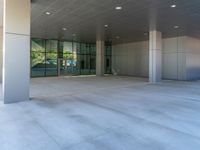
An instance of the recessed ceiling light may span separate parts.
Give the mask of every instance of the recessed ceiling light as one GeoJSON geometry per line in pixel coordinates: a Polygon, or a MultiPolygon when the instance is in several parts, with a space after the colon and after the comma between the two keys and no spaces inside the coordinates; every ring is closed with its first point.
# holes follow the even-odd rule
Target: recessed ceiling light
{"type": "Polygon", "coordinates": [[[122,7],[120,6],[115,7],[116,10],[122,10],[122,7]]]}
{"type": "Polygon", "coordinates": [[[72,36],[76,36],[76,34],[72,34],[72,36]]]}
{"type": "Polygon", "coordinates": [[[119,39],[121,37],[117,36],[116,35],[116,39],[119,39]]]}
{"type": "Polygon", "coordinates": [[[107,25],[103,25],[107,28],[109,26],[107,25]]]}
{"type": "Polygon", "coordinates": [[[175,29],[178,29],[180,27],[178,26],[174,26],[175,29]]]}
{"type": "Polygon", "coordinates": [[[45,12],[46,15],[50,15],[52,13],[48,12],[45,12]]]}
{"type": "Polygon", "coordinates": [[[68,29],[66,28],[62,28],[62,30],[66,31],[68,29]]]}
{"type": "Polygon", "coordinates": [[[175,8],[176,6],[174,3],[172,6],[171,4],[171,8],[175,8]]]}

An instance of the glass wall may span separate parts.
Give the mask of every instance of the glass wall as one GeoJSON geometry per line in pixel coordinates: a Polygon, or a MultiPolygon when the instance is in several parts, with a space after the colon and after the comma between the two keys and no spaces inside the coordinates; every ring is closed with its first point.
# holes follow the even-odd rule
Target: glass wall
{"type": "MultiPolygon", "coordinates": [[[[96,73],[96,46],[95,44],[87,43],[82,43],[65,41],[51,40],[37,39],[33,38],[31,44],[31,76],[34,77],[54,76],[63,75],[63,76],[68,75],[91,75],[96,73]]],[[[105,46],[105,71],[106,75],[111,73],[111,68],[112,48],[111,43],[106,43],[105,46]]]]}
{"type": "Polygon", "coordinates": [[[45,71],[46,66],[45,61],[46,57],[45,59],[46,52],[45,54],[45,41],[40,39],[32,39],[31,46],[31,76],[34,77],[42,76],[46,76],[46,71],[45,71]]]}
{"type": "Polygon", "coordinates": [[[80,74],[84,75],[91,74],[95,74],[96,72],[96,48],[95,44],[92,44],[80,43],[80,47],[78,53],[77,53],[79,57],[80,65],[80,74]]]}
{"type": "Polygon", "coordinates": [[[105,74],[111,74],[112,70],[112,65],[111,67],[112,63],[112,44],[110,43],[106,43],[105,46],[105,64],[104,62],[105,66],[105,74]]]}
{"type": "Polygon", "coordinates": [[[45,44],[46,43],[45,63],[46,67],[45,70],[46,76],[56,76],[57,74],[57,68],[58,70],[57,66],[58,62],[57,64],[58,58],[58,41],[54,40],[46,40],[45,44]]]}

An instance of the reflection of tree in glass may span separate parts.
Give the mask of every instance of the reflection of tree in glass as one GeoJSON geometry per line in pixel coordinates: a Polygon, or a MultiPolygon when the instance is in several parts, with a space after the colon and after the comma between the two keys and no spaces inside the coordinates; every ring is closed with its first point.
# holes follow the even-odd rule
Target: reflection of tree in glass
{"type": "Polygon", "coordinates": [[[44,63],[49,64],[56,65],[57,63],[57,54],[56,52],[52,50],[53,51],[48,51],[48,53],[46,53],[46,62],[45,59],[45,53],[42,52],[44,51],[37,49],[37,51],[32,51],[31,57],[32,61],[32,67],[44,66],[46,64],[44,63]]]}
{"type": "Polygon", "coordinates": [[[57,53],[53,52],[54,53],[49,53],[49,52],[45,55],[47,55],[47,59],[57,59],[57,53]]]}
{"type": "Polygon", "coordinates": [[[63,58],[67,59],[68,60],[73,60],[74,58],[74,57],[73,53],[66,51],[64,52],[63,53],[63,58]]]}
{"type": "Polygon", "coordinates": [[[45,57],[44,53],[36,52],[32,52],[31,55],[32,63],[32,67],[40,63],[43,63],[45,58],[45,57]]]}
{"type": "Polygon", "coordinates": [[[57,58],[58,54],[54,52],[50,53],[46,53],[46,62],[44,63],[46,63],[48,67],[56,67],[57,63],[57,58]]]}
{"type": "Polygon", "coordinates": [[[31,52],[32,67],[33,67],[38,64],[41,63],[43,63],[45,58],[45,53],[44,55],[45,49],[45,47],[43,42],[41,41],[43,40],[32,40],[32,54],[31,52]]]}

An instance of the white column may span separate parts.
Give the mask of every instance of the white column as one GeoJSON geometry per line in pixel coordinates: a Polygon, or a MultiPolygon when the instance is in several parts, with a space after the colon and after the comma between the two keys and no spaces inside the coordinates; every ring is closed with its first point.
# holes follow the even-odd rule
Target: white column
{"type": "Polygon", "coordinates": [[[149,32],[149,82],[151,83],[155,83],[160,82],[162,77],[161,78],[162,70],[162,36],[161,32],[154,30],[149,32]]]}
{"type": "Polygon", "coordinates": [[[4,19],[3,42],[3,93],[4,103],[10,103],[22,101],[29,100],[29,92],[30,70],[30,16],[30,0],[4,0],[4,19]]]}
{"type": "Polygon", "coordinates": [[[3,68],[2,63],[3,65],[3,59],[2,61],[3,57],[3,27],[0,27],[0,83],[2,83],[2,66],[3,68]]]}
{"type": "Polygon", "coordinates": [[[103,76],[104,74],[104,58],[105,44],[104,40],[98,40],[97,38],[96,45],[96,75],[99,76],[103,76]]]}

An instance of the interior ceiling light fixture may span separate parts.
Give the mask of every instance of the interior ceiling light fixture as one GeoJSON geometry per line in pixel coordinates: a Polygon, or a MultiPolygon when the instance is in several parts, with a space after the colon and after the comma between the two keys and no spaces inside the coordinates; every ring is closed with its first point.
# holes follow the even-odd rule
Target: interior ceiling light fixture
{"type": "Polygon", "coordinates": [[[122,10],[122,7],[120,6],[115,7],[116,10],[122,10]]]}
{"type": "Polygon", "coordinates": [[[76,34],[72,34],[72,36],[76,36],[76,34]]]}
{"type": "Polygon", "coordinates": [[[176,29],[178,29],[180,27],[176,25],[176,26],[173,27],[176,29]]]}
{"type": "Polygon", "coordinates": [[[45,12],[46,15],[50,15],[52,13],[48,12],[45,12]]]}
{"type": "Polygon", "coordinates": [[[175,8],[176,6],[174,3],[172,6],[171,4],[171,8],[175,8]]]}
{"type": "Polygon", "coordinates": [[[107,25],[103,25],[107,28],[109,26],[107,25]]]}
{"type": "Polygon", "coordinates": [[[62,28],[62,30],[66,31],[68,29],[66,28],[62,28]]]}

